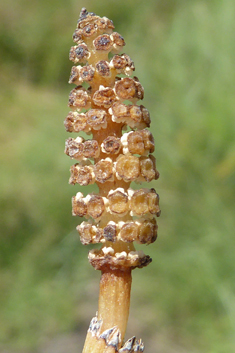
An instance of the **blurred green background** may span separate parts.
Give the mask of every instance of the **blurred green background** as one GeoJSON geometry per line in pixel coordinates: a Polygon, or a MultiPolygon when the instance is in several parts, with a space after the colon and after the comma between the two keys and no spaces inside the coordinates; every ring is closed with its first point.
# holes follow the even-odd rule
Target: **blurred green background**
{"type": "MultiPolygon", "coordinates": [[[[159,222],[159,237],[156,243],[148,247],[137,246],[153,257],[153,263],[147,268],[134,271],[131,309],[127,338],[134,334],[144,339],[147,353],[229,353],[235,351],[235,233],[235,107],[235,72],[234,68],[235,48],[235,2],[231,0],[147,0],[94,1],[84,0],[7,0],[0,3],[0,93],[1,106],[0,197],[0,353],[47,353],[80,352],[88,325],[97,308],[99,275],[86,261],[89,248],[81,245],[75,228],[80,219],[71,218],[71,198],[80,188],[68,184],[70,160],[63,152],[65,139],[69,137],[64,130],[63,121],[68,112],[67,101],[71,87],[67,83],[72,64],[68,59],[68,52],[73,43],[71,37],[82,7],[113,20],[116,30],[123,35],[127,44],[124,51],[135,61],[136,74],[145,88],[144,105],[150,110],[156,147],[157,167],[161,175],[159,180],[150,184],[160,193],[162,213],[159,222]]],[[[84,187],[83,192],[89,192],[89,188],[84,187]]]]}

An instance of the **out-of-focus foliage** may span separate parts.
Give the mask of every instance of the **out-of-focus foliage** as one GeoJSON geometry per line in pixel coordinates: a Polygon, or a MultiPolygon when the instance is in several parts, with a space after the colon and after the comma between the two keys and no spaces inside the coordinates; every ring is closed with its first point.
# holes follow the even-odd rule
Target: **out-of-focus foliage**
{"type": "Polygon", "coordinates": [[[0,213],[0,349],[13,349],[18,352],[35,352],[42,343],[59,334],[85,330],[97,304],[99,274],[93,270],[86,259],[88,248],[80,245],[75,228],[79,220],[71,217],[70,199],[80,188],[67,185],[71,161],[63,153],[64,141],[68,136],[63,127],[63,121],[68,111],[67,100],[70,88],[67,82],[72,64],[68,60],[71,39],[81,7],[112,19],[117,31],[123,35],[127,44],[125,50],[135,62],[136,74],[145,88],[144,105],[151,111],[152,129],[155,137],[157,165],[161,175],[160,180],[151,184],[160,193],[162,213],[159,222],[159,240],[147,248],[139,247],[152,256],[154,262],[147,268],[133,273],[132,309],[128,335],[140,335],[146,341],[146,352],[185,352],[226,353],[235,351],[235,285],[234,238],[235,220],[235,119],[234,115],[235,79],[234,61],[235,53],[234,1],[173,0],[125,1],[90,1],[56,0],[45,1],[7,0],[0,4],[0,89],[1,111],[0,190],[1,196],[0,213]]]}

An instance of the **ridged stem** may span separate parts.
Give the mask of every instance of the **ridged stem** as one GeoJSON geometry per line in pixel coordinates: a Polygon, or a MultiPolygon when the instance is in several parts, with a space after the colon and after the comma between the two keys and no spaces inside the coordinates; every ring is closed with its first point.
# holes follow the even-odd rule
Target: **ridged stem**
{"type": "Polygon", "coordinates": [[[117,326],[121,333],[121,340],[123,341],[125,334],[129,313],[130,299],[131,284],[132,282],[131,271],[132,270],[128,269],[124,271],[120,270],[109,270],[105,272],[102,272],[100,283],[99,305],[98,314],[98,319],[102,320],[101,333],[107,329],[112,327],[117,326]]]}
{"type": "Polygon", "coordinates": [[[124,271],[108,269],[102,272],[100,282],[99,304],[97,322],[100,323],[95,326],[89,328],[83,350],[83,353],[113,353],[120,349],[124,338],[129,314],[131,283],[132,283],[131,268],[124,271]],[[118,341],[114,341],[114,345],[111,343],[107,345],[106,337],[108,337],[110,331],[120,334],[118,341]],[[103,336],[101,335],[106,332],[103,336]]]}

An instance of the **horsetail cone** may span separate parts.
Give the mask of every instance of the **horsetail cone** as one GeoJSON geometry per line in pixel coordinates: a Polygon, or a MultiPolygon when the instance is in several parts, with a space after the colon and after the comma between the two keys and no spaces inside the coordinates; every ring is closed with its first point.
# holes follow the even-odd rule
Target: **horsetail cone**
{"type": "Polygon", "coordinates": [[[123,343],[129,312],[131,281],[131,271],[136,267],[141,268],[148,265],[152,260],[141,251],[136,251],[133,243],[150,244],[157,239],[157,226],[156,217],[160,216],[159,197],[155,190],[146,188],[132,189],[131,183],[149,182],[159,177],[155,159],[152,154],[154,150],[154,141],[152,133],[147,129],[150,125],[150,116],[148,110],[142,105],[136,103],[144,98],[144,90],[137,77],[132,75],[136,68],[130,57],[122,52],[125,42],[122,36],[114,30],[113,22],[105,17],[101,18],[83,8],[73,37],[75,44],[70,51],[69,57],[76,65],[72,67],[69,83],[77,85],[69,94],[69,106],[71,110],[65,120],[65,127],[68,132],[84,132],[91,136],[90,140],[82,137],[68,138],[65,147],[65,153],[77,162],[70,169],[70,184],[90,185],[96,183],[99,189],[99,193],[84,194],[79,191],[72,199],[72,215],[88,219],[77,226],[82,244],[102,243],[101,249],[92,249],[87,257],[94,268],[101,271],[99,306],[97,316],[93,318],[89,327],[83,353],[120,352],[143,352],[144,348],[142,341],[136,341],[135,336],[123,343]]]}

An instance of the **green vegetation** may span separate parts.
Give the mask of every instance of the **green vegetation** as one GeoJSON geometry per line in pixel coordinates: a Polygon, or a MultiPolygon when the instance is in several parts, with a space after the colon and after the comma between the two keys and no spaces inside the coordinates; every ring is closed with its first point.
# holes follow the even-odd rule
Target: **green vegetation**
{"type": "Polygon", "coordinates": [[[64,0],[38,1],[10,0],[1,3],[0,19],[1,139],[0,163],[1,167],[0,180],[1,205],[0,230],[0,350],[6,348],[21,352],[35,352],[42,342],[59,334],[86,329],[97,302],[99,274],[87,262],[88,247],[81,246],[75,227],[79,221],[71,217],[70,199],[80,188],[67,185],[71,161],[63,154],[64,142],[68,135],[63,128],[63,121],[68,111],[67,100],[71,87],[66,84],[72,64],[67,60],[73,32],[81,7],[86,6],[88,10],[113,19],[117,31],[124,35],[127,45],[125,51],[134,59],[137,75],[145,88],[144,105],[151,111],[152,129],[155,137],[157,165],[162,177],[151,185],[160,193],[162,214],[159,220],[159,240],[148,248],[137,246],[153,257],[153,263],[147,268],[133,272],[133,284],[131,318],[128,335],[140,334],[146,343],[146,352],[157,353],[159,341],[163,347],[161,352],[229,353],[235,351],[235,263],[234,259],[235,239],[234,235],[235,223],[235,119],[234,115],[235,79],[234,60],[235,54],[234,23],[235,2],[231,0],[221,1],[186,0],[112,1],[104,0],[99,2],[64,0]]]}

